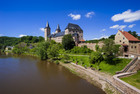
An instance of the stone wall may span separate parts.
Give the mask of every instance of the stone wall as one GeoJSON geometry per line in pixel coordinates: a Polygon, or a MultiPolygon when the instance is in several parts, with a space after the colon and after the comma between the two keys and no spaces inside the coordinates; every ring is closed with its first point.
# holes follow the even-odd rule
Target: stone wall
{"type": "Polygon", "coordinates": [[[115,85],[121,89],[124,93],[125,94],[140,94],[140,90],[133,86],[119,79],[119,78],[131,75],[137,72],[132,72],[134,73],[124,73],[113,76],[113,78],[115,85]]]}
{"type": "MultiPolygon", "coordinates": [[[[95,47],[97,43],[79,43],[78,45],[79,47],[86,46],[88,47],[86,48],[88,48],[95,51],[96,50],[95,47]]],[[[104,44],[103,42],[99,42],[98,44],[100,48],[102,48],[104,44]]]]}

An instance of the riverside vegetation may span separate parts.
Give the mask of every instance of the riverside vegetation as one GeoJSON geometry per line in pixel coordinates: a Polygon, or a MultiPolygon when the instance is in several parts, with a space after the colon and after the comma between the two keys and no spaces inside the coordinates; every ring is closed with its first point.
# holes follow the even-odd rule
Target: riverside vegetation
{"type": "MultiPolygon", "coordinates": [[[[56,42],[52,40],[48,41],[45,42],[43,37],[24,36],[24,37],[18,39],[14,38],[12,39],[16,40],[15,44],[11,42],[10,43],[4,45],[10,45],[14,46],[13,50],[11,51],[15,54],[21,54],[38,56],[41,60],[45,60],[49,59],[49,60],[53,61],[58,64],[60,61],[64,63],[67,63],[72,62],[80,65],[85,67],[85,68],[89,67],[93,69],[99,70],[103,72],[106,72],[112,75],[115,74],[116,71],[119,71],[123,69],[130,61],[129,59],[124,59],[116,58],[119,54],[119,49],[120,45],[115,45],[114,41],[112,39],[112,35],[110,39],[100,39],[104,42],[104,46],[101,48],[100,49],[97,43],[96,47],[96,51],[93,51],[89,49],[85,46],[83,47],[79,47],[75,46],[74,40],[70,34],[67,35],[65,35],[62,40],[62,44],[56,42]]],[[[8,40],[9,39],[5,40],[8,41],[8,40]]]]}

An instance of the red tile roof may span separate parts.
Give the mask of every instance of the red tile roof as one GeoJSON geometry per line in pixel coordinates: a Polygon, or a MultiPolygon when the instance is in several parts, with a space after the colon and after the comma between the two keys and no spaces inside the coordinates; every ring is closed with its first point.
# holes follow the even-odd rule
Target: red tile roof
{"type": "Polygon", "coordinates": [[[119,31],[130,41],[140,41],[140,40],[139,40],[129,33],[125,31],[119,31]]]}
{"type": "Polygon", "coordinates": [[[84,38],[83,40],[79,40],[81,41],[85,41],[84,38]]]}

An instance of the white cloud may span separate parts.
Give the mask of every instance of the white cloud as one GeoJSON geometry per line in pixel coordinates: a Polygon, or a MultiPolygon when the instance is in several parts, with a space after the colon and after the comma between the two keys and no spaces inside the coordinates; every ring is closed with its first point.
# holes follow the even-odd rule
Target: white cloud
{"type": "Polygon", "coordinates": [[[44,32],[44,28],[40,28],[40,30],[44,32]]]}
{"type": "Polygon", "coordinates": [[[132,28],[137,24],[132,24],[128,26],[128,28],[132,28]]]}
{"type": "Polygon", "coordinates": [[[101,31],[106,31],[106,29],[102,29],[101,31]]]}
{"type": "Polygon", "coordinates": [[[67,16],[69,16],[74,20],[78,20],[82,17],[81,16],[80,14],[73,14],[71,13],[67,16]]]}
{"type": "Polygon", "coordinates": [[[117,21],[123,20],[125,22],[131,22],[135,21],[140,20],[140,10],[134,12],[133,13],[130,9],[122,13],[114,15],[111,19],[116,22],[117,21]]]}
{"type": "Polygon", "coordinates": [[[127,27],[127,25],[114,25],[109,28],[113,29],[123,29],[127,27]]]}
{"type": "Polygon", "coordinates": [[[27,36],[28,35],[20,34],[19,37],[27,36]]]}
{"type": "Polygon", "coordinates": [[[88,18],[90,18],[95,14],[92,10],[92,12],[88,12],[85,16],[88,18]]]}

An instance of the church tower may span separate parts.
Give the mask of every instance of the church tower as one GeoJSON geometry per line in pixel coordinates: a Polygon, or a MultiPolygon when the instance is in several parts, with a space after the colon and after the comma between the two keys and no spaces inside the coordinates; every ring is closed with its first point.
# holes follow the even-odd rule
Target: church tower
{"type": "Polygon", "coordinates": [[[61,31],[59,24],[58,23],[57,28],[55,32],[56,33],[62,32],[61,31]]]}
{"type": "Polygon", "coordinates": [[[51,31],[50,26],[49,28],[49,23],[47,21],[46,27],[44,28],[45,32],[44,30],[45,34],[45,41],[47,41],[47,37],[50,35],[51,31]]]}

